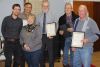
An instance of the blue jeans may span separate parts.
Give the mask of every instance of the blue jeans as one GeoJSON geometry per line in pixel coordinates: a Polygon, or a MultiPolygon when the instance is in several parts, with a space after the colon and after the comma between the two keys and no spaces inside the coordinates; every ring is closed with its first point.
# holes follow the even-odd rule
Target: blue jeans
{"type": "Polygon", "coordinates": [[[71,48],[72,37],[68,37],[70,38],[66,38],[65,41],[64,52],[64,56],[63,60],[64,58],[63,64],[66,65],[68,64],[69,50],[70,50],[70,63],[71,67],[72,67],[73,63],[73,52],[71,48]]]}
{"type": "Polygon", "coordinates": [[[92,55],[93,51],[93,47],[92,46],[88,46],[88,47],[79,48],[78,47],[74,53],[74,56],[73,61],[74,59],[73,63],[73,67],[82,67],[82,63],[84,67],[90,67],[92,55]]]}
{"type": "Polygon", "coordinates": [[[30,52],[25,52],[25,58],[28,64],[28,67],[39,67],[41,54],[41,50],[36,50],[38,51],[30,52]]]}

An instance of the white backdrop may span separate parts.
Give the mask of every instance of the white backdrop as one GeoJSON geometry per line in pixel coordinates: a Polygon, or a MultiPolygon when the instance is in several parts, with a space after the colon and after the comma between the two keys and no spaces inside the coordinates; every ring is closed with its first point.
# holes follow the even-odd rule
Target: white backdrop
{"type": "Polygon", "coordinates": [[[52,12],[54,16],[55,14],[56,20],[60,19],[58,18],[64,14],[64,9],[66,1],[67,2],[73,3],[73,0],[49,0],[50,4],[50,9],[52,12]]]}
{"type": "Polygon", "coordinates": [[[2,21],[4,17],[10,15],[12,10],[12,5],[16,3],[20,4],[21,6],[22,11],[23,9],[24,0],[0,0],[0,36],[2,36],[1,33],[1,27],[2,21]]]}

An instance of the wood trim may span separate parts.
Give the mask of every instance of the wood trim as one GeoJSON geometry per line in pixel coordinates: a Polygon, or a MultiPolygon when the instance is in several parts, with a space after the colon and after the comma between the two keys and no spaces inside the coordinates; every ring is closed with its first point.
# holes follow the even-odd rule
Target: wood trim
{"type": "Polygon", "coordinates": [[[91,16],[93,18],[94,13],[93,10],[93,2],[87,1],[88,2],[84,1],[74,1],[73,3],[73,7],[74,11],[78,14],[78,11],[79,5],[84,4],[82,5],[86,5],[89,11],[90,18],[91,16]]]}

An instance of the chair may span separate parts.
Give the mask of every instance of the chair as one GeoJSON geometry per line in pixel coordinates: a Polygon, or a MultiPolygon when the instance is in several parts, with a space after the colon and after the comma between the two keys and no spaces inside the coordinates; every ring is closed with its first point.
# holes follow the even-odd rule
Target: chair
{"type": "Polygon", "coordinates": [[[4,44],[3,41],[0,40],[0,61],[6,60],[5,59],[3,48],[4,44]]]}

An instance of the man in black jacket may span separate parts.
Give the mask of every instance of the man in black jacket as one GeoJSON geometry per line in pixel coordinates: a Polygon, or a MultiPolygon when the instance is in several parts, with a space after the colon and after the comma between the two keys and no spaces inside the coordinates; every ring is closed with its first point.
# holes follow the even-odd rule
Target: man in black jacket
{"type": "Polygon", "coordinates": [[[4,45],[4,54],[6,58],[5,63],[5,67],[11,67],[12,60],[12,56],[14,56],[14,62],[13,67],[19,67],[21,52],[20,54],[21,50],[21,46],[19,42],[19,38],[20,32],[22,28],[23,22],[22,24],[22,20],[17,16],[21,13],[20,12],[21,9],[19,4],[14,4],[12,7],[12,14],[9,16],[5,17],[2,23],[2,27],[1,31],[3,36],[5,40],[4,45]]]}
{"type": "MultiPolygon", "coordinates": [[[[60,17],[59,22],[59,33],[61,37],[59,38],[63,37],[62,38],[64,41],[65,38],[65,42],[63,41],[64,43],[64,59],[63,57],[64,60],[63,61],[64,67],[68,67],[71,66],[72,67],[73,61],[73,53],[71,49],[71,43],[72,37],[72,33],[74,30],[74,23],[76,18],[78,18],[78,14],[77,16],[72,10],[72,5],[70,3],[66,3],[65,8],[65,14],[64,15],[60,17]],[[70,49],[70,66],[68,62],[68,57],[69,51],[70,49]],[[63,39],[63,38],[64,38],[64,39],[63,39]]],[[[61,44],[60,43],[60,45],[61,45],[61,44]]]]}

